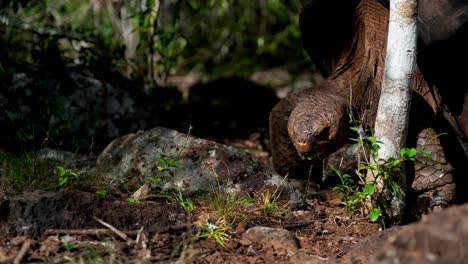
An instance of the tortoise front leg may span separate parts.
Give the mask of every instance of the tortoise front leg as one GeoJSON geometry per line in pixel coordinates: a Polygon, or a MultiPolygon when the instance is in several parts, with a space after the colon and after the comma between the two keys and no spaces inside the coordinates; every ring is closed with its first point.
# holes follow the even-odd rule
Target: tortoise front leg
{"type": "Polygon", "coordinates": [[[439,138],[432,127],[421,129],[417,136],[417,148],[431,153],[431,157],[426,157],[423,153],[419,152],[416,156],[417,161],[414,165],[415,175],[414,180],[411,186],[417,196],[416,211],[420,214],[424,214],[429,212],[438,207],[445,207],[454,202],[456,195],[456,185],[454,181],[454,168],[447,159],[439,138]]]}

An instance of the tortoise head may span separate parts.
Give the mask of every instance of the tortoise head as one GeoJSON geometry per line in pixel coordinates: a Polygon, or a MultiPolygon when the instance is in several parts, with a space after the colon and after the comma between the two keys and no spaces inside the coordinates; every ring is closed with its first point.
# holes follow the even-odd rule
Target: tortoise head
{"type": "Polygon", "coordinates": [[[302,157],[308,156],[315,157],[324,158],[335,151],[338,145],[346,139],[344,131],[346,130],[343,124],[344,113],[335,109],[320,108],[308,109],[307,110],[297,106],[291,113],[288,123],[288,133],[290,138],[298,153],[302,157]]]}

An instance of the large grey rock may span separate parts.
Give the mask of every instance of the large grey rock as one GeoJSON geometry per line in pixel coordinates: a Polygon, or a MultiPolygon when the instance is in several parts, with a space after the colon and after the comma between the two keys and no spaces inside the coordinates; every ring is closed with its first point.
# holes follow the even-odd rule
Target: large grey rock
{"type": "Polygon", "coordinates": [[[272,190],[280,190],[283,196],[289,200],[291,206],[296,207],[302,205],[302,195],[300,191],[270,168],[249,154],[237,148],[198,138],[163,127],[157,127],[145,132],[142,131],[120,137],[111,142],[99,156],[97,162],[97,171],[104,174],[110,183],[115,187],[120,187],[136,181],[140,185],[148,176],[161,179],[152,183],[150,193],[158,191],[173,190],[180,190],[188,194],[217,191],[235,193],[241,196],[254,195],[268,188],[272,190]],[[167,166],[159,159],[168,158],[179,164],[168,171],[159,171],[158,166],[167,166]]]}

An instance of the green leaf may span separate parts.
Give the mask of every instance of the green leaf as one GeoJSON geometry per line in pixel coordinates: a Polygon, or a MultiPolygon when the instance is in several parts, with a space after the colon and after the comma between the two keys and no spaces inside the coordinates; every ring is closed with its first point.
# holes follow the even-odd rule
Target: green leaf
{"type": "Polygon", "coordinates": [[[158,160],[166,165],[166,167],[175,168],[180,166],[181,164],[176,162],[175,160],[171,158],[162,157],[158,159],[158,160]]]}
{"type": "Polygon", "coordinates": [[[132,203],[143,204],[142,202],[135,198],[131,197],[130,197],[126,199],[127,201],[132,203]]]}
{"type": "Polygon", "coordinates": [[[153,183],[161,182],[162,180],[161,178],[157,177],[152,177],[148,176],[147,179],[149,182],[155,182],[153,183]]]}
{"type": "Polygon", "coordinates": [[[383,208],[387,208],[387,202],[384,197],[380,196],[378,196],[377,199],[383,208]]]}
{"type": "Polygon", "coordinates": [[[105,197],[108,193],[108,191],[106,190],[100,190],[96,191],[96,194],[101,197],[105,197]]]}
{"type": "Polygon", "coordinates": [[[56,166],[57,171],[58,169],[59,175],[64,175],[65,173],[65,168],[61,166],[56,166]]]}
{"type": "Polygon", "coordinates": [[[361,161],[358,166],[358,171],[360,171],[370,168],[369,164],[367,162],[361,161]]]}
{"type": "Polygon", "coordinates": [[[59,181],[59,185],[61,186],[65,185],[68,181],[69,179],[66,177],[60,177],[58,181],[59,181]]]}
{"type": "Polygon", "coordinates": [[[374,184],[366,184],[363,189],[363,193],[367,196],[368,195],[372,196],[375,192],[376,188],[375,188],[374,184]]]}
{"type": "Polygon", "coordinates": [[[63,243],[63,246],[66,251],[70,251],[74,249],[74,244],[70,242],[67,242],[63,243]]]}
{"type": "Polygon", "coordinates": [[[369,215],[368,215],[370,220],[374,222],[378,220],[381,215],[381,213],[380,208],[374,208],[369,211],[369,215]]]}
{"type": "Polygon", "coordinates": [[[243,203],[248,204],[254,204],[255,202],[254,198],[253,198],[249,196],[245,198],[242,200],[243,203]]]}
{"type": "Polygon", "coordinates": [[[377,139],[375,137],[371,136],[366,136],[365,139],[373,144],[377,143],[377,139]]]}
{"type": "Polygon", "coordinates": [[[395,181],[391,180],[389,180],[389,183],[392,189],[394,195],[396,195],[400,192],[400,188],[395,181]]]}
{"type": "Polygon", "coordinates": [[[423,155],[427,158],[431,160],[432,160],[432,154],[429,152],[425,150],[422,150],[423,155]]]}
{"type": "Polygon", "coordinates": [[[403,156],[406,154],[407,157],[410,158],[415,157],[416,153],[417,155],[417,150],[414,148],[404,148],[400,151],[400,155],[403,156]]]}
{"type": "Polygon", "coordinates": [[[395,167],[400,164],[401,160],[397,159],[394,159],[392,162],[392,166],[395,167]]]}
{"type": "Polygon", "coordinates": [[[378,164],[376,163],[369,163],[368,165],[368,169],[369,168],[372,170],[378,170],[378,164]]]}

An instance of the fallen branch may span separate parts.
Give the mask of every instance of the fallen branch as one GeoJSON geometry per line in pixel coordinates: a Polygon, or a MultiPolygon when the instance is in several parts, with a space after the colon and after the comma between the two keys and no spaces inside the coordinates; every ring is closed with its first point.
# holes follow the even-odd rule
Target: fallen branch
{"type": "Polygon", "coordinates": [[[114,233],[120,237],[124,240],[128,242],[136,242],[131,239],[124,233],[111,225],[98,218],[93,216],[94,219],[98,222],[106,227],[114,233]]]}
{"type": "MultiPolygon", "coordinates": [[[[44,235],[48,236],[53,235],[97,235],[95,236],[102,235],[109,235],[114,233],[111,230],[107,229],[49,229],[44,232],[44,235]]],[[[127,236],[134,236],[138,234],[138,230],[132,230],[134,231],[130,231],[124,232],[127,236]]]]}
{"type": "MultiPolygon", "coordinates": [[[[95,235],[95,236],[102,235],[110,235],[116,233],[111,230],[102,228],[95,229],[47,229],[43,234],[47,236],[54,235],[95,235]]],[[[158,233],[162,234],[186,230],[194,226],[192,224],[186,224],[182,225],[170,226],[158,231],[150,233],[158,233]]],[[[138,236],[142,232],[139,230],[133,230],[129,231],[118,231],[128,236],[138,236]]]]}
{"type": "Polygon", "coordinates": [[[25,258],[26,254],[30,248],[32,244],[32,242],[30,239],[26,239],[22,245],[22,246],[17,256],[16,257],[13,262],[15,264],[19,264],[23,262],[21,261],[25,258]]]}

